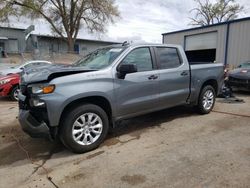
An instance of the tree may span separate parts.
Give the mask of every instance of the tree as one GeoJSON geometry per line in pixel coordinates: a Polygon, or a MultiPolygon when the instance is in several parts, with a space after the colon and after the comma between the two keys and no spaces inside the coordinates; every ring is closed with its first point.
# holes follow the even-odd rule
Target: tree
{"type": "Polygon", "coordinates": [[[105,32],[105,27],[109,22],[114,23],[114,18],[119,17],[119,12],[117,6],[114,5],[114,0],[0,0],[0,21],[9,21],[10,16],[17,16],[15,17],[23,16],[32,19],[42,18],[48,22],[51,27],[52,31],[61,37],[68,45],[68,50],[73,51],[75,42],[78,34],[81,27],[87,28],[90,32],[105,32]]]}
{"type": "Polygon", "coordinates": [[[239,4],[234,1],[236,0],[218,0],[214,3],[210,2],[210,0],[203,0],[205,1],[199,0],[194,0],[198,3],[198,7],[191,10],[190,12],[195,12],[194,18],[189,18],[192,20],[190,24],[193,25],[198,25],[202,26],[209,25],[226,21],[232,20],[238,17],[238,14],[242,12],[244,8],[244,7],[239,4]]]}

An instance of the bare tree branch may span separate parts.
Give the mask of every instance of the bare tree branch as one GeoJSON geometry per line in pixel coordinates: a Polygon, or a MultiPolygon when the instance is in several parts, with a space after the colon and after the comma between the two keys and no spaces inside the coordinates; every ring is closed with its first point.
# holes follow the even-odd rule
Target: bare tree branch
{"type": "Polygon", "coordinates": [[[113,23],[115,17],[119,17],[118,8],[114,4],[114,0],[4,0],[0,0],[0,21],[8,21],[10,16],[25,16],[32,19],[42,18],[48,22],[52,30],[64,40],[68,42],[69,51],[73,51],[74,44],[79,32],[80,28],[83,27],[87,29],[91,32],[105,32],[105,27],[109,22],[113,23]]]}
{"type": "Polygon", "coordinates": [[[244,7],[239,4],[235,3],[235,0],[218,0],[214,3],[210,2],[210,0],[194,0],[196,1],[198,6],[190,11],[195,13],[194,17],[191,20],[190,24],[193,25],[201,25],[201,26],[208,25],[216,23],[218,23],[231,20],[237,18],[238,14],[243,11],[244,7]]]}

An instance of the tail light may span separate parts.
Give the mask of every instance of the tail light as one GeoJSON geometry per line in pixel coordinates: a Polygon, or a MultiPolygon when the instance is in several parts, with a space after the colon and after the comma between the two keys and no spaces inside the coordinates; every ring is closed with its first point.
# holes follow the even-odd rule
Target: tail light
{"type": "Polygon", "coordinates": [[[228,76],[229,68],[227,64],[224,68],[224,78],[226,79],[228,76]]]}

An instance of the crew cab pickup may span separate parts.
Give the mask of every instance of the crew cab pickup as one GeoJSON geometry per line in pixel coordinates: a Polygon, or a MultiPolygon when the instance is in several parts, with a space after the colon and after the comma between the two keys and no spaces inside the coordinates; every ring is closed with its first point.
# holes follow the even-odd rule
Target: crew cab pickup
{"type": "Polygon", "coordinates": [[[116,122],[121,120],[171,107],[182,105],[191,105],[196,107],[201,114],[208,114],[213,108],[216,97],[220,90],[223,80],[224,69],[223,65],[214,63],[208,64],[190,65],[181,46],[173,45],[134,44],[125,44],[105,47],[97,50],[75,63],[69,66],[51,65],[35,71],[27,71],[22,73],[21,80],[19,98],[19,121],[23,130],[33,137],[47,137],[53,139],[59,137],[63,144],[73,152],[80,153],[92,150],[99,146],[104,140],[110,127],[115,126],[116,122]]]}

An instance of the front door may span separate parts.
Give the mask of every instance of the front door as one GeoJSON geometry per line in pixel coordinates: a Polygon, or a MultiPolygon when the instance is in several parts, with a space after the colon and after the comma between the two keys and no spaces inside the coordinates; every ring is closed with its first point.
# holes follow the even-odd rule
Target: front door
{"type": "Polygon", "coordinates": [[[130,64],[132,63],[136,65],[138,72],[127,74],[124,79],[115,78],[115,86],[117,117],[125,117],[133,115],[140,114],[151,111],[157,107],[158,97],[158,79],[159,77],[158,72],[153,64],[151,50],[147,47],[141,47],[133,50],[123,59],[121,63],[124,64],[126,63],[130,64]]]}

